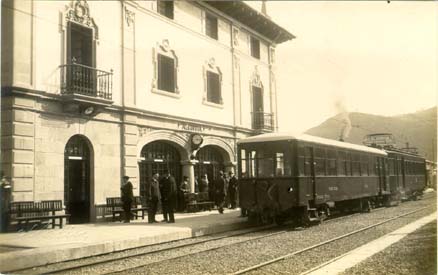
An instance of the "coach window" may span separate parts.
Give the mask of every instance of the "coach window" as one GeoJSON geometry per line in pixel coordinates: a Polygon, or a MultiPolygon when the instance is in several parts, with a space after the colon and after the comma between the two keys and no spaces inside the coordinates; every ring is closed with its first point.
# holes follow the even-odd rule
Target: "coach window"
{"type": "Polygon", "coordinates": [[[273,177],[274,175],[274,163],[273,154],[271,153],[264,152],[264,150],[257,150],[257,171],[257,177],[273,177]]]}
{"type": "Polygon", "coordinates": [[[246,154],[246,150],[245,149],[241,149],[241,162],[240,166],[241,170],[241,177],[244,178],[248,177],[247,170],[247,162],[246,158],[247,158],[246,154]]]}
{"type": "Polygon", "coordinates": [[[364,176],[368,176],[369,174],[368,160],[368,156],[364,154],[362,154],[361,157],[361,175],[364,176]]]}
{"type": "Polygon", "coordinates": [[[304,175],[305,167],[305,163],[306,161],[305,156],[305,152],[304,147],[300,146],[298,148],[298,174],[299,176],[303,176],[304,175]]]}
{"type": "Polygon", "coordinates": [[[327,149],[327,175],[332,176],[336,176],[337,174],[337,151],[332,149],[327,149]]]}
{"type": "Polygon", "coordinates": [[[346,159],[346,153],[342,151],[338,151],[337,154],[338,152],[338,175],[346,176],[346,167],[345,163],[346,159]]]}
{"type": "Polygon", "coordinates": [[[318,176],[323,176],[326,174],[325,167],[325,163],[326,153],[324,148],[320,148],[316,147],[314,150],[315,154],[314,158],[315,166],[315,175],[318,176]]]}
{"type": "Polygon", "coordinates": [[[278,152],[276,153],[275,154],[275,176],[280,176],[278,177],[285,176],[291,176],[291,165],[289,161],[289,155],[282,152],[278,152]]]}
{"type": "Polygon", "coordinates": [[[360,155],[356,153],[352,153],[352,175],[355,176],[360,176],[360,155]]]}
{"type": "Polygon", "coordinates": [[[255,150],[251,150],[248,154],[249,160],[248,159],[249,166],[248,173],[248,177],[253,178],[251,177],[256,177],[256,158],[257,154],[255,150]]]}

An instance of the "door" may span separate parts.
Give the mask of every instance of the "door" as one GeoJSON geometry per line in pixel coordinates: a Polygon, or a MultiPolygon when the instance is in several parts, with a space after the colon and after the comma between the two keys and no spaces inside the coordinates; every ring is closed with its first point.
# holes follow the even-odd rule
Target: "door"
{"type": "Polygon", "coordinates": [[[64,200],[66,208],[66,212],[71,215],[69,221],[69,222],[74,224],[81,223],[86,223],[90,221],[90,206],[91,208],[90,197],[91,190],[90,185],[90,149],[84,138],[80,136],[73,136],[68,142],[65,149],[64,182],[64,200]]]}
{"type": "Polygon", "coordinates": [[[263,93],[262,88],[253,86],[252,88],[253,94],[253,110],[252,108],[253,116],[253,128],[258,129],[263,128],[264,118],[264,112],[263,93]]]}
{"type": "Polygon", "coordinates": [[[309,200],[315,200],[316,198],[316,189],[315,170],[314,163],[313,148],[311,147],[305,147],[305,162],[304,173],[306,177],[306,188],[307,192],[306,192],[308,201],[309,200]]]}
{"type": "Polygon", "coordinates": [[[90,207],[89,188],[89,183],[87,170],[88,170],[87,164],[85,160],[70,159],[68,164],[69,170],[69,202],[67,206],[67,210],[71,216],[70,223],[85,223],[89,222],[90,218],[89,212],[90,207]]]}

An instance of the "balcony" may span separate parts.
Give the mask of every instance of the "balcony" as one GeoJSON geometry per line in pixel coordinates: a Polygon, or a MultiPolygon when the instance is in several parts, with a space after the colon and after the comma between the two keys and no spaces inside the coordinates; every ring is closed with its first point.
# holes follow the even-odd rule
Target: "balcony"
{"type": "Polygon", "coordinates": [[[61,94],[68,96],[82,96],[86,98],[107,101],[112,101],[112,80],[113,72],[107,72],[83,65],[77,64],[60,65],[61,75],[61,94]]]}
{"type": "Polygon", "coordinates": [[[270,132],[274,131],[274,121],[273,119],[274,117],[272,113],[257,112],[253,112],[252,115],[252,128],[257,131],[260,132],[270,132]]]}

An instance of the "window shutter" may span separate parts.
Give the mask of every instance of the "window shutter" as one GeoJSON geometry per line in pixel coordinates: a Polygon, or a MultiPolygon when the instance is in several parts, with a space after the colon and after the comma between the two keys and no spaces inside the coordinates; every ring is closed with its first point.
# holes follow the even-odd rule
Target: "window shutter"
{"type": "Polygon", "coordinates": [[[221,104],[221,91],[219,74],[207,71],[207,101],[219,104],[221,104]]]}

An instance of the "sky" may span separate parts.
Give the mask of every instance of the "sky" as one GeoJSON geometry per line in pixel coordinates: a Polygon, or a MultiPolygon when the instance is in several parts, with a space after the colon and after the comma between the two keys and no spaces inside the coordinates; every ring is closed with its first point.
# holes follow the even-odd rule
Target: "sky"
{"type": "MultiPolygon", "coordinates": [[[[358,1],[267,1],[267,11],[272,20],[293,34],[297,38],[277,46],[276,63],[279,127],[279,131],[304,131],[321,123],[332,116],[344,111],[369,113],[388,116],[413,112],[435,106],[437,102],[437,94],[438,60],[437,56],[438,24],[438,2],[430,1],[358,1]]],[[[248,2],[253,7],[260,10],[261,1],[248,2]]]]}

